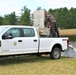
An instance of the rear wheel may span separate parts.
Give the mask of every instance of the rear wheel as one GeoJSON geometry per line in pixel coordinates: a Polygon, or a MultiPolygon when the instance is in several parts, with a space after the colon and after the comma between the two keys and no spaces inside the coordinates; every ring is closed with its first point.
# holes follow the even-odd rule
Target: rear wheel
{"type": "Polygon", "coordinates": [[[61,56],[61,52],[60,48],[56,47],[54,48],[53,48],[52,52],[50,54],[51,59],[59,59],[61,56]]]}

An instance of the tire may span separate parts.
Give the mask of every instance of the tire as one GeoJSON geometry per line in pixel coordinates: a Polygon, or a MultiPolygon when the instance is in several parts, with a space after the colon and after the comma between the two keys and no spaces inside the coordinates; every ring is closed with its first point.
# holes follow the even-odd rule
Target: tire
{"type": "Polygon", "coordinates": [[[54,48],[53,48],[52,52],[50,54],[50,58],[53,59],[59,59],[61,56],[61,52],[60,48],[56,47],[54,48]]]}
{"type": "Polygon", "coordinates": [[[37,54],[38,57],[41,57],[41,54],[37,54]]]}

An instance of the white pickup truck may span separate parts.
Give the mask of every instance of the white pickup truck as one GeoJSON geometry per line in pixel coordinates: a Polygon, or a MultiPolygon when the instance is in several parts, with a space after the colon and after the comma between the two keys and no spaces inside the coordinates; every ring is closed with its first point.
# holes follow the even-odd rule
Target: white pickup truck
{"type": "Polygon", "coordinates": [[[41,37],[40,38],[39,33],[36,28],[37,27],[27,26],[16,26],[8,25],[10,26],[4,25],[6,26],[0,26],[0,56],[14,55],[29,54],[38,54],[36,55],[41,54],[50,54],[50,57],[53,59],[57,59],[61,57],[61,51],[64,51],[68,48],[69,40],[67,37],[63,38],[54,38],[50,37],[50,38],[45,37],[41,37]]]}

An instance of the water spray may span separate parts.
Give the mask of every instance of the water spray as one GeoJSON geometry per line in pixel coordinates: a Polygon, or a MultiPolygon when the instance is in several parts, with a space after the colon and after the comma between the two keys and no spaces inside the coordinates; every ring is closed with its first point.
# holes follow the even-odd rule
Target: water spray
{"type": "Polygon", "coordinates": [[[72,45],[68,45],[68,47],[74,50],[75,50],[76,53],[76,48],[72,45]]]}
{"type": "Polygon", "coordinates": [[[64,52],[62,52],[62,56],[67,57],[76,58],[76,48],[72,45],[68,45],[69,49],[64,52]]]}

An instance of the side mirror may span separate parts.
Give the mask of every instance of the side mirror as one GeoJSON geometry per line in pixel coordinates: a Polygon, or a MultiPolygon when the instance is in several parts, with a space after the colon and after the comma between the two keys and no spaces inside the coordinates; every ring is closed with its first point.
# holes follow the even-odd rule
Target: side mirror
{"type": "Polygon", "coordinates": [[[2,37],[2,39],[12,39],[13,38],[11,33],[6,33],[8,34],[4,34],[2,37]]]}

